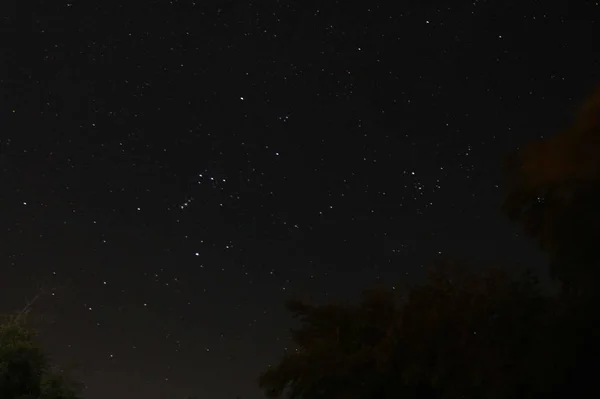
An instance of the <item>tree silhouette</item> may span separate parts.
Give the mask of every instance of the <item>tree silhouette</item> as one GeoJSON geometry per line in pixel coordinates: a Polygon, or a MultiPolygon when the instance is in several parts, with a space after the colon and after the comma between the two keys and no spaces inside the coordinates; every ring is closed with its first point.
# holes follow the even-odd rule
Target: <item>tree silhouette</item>
{"type": "Polygon", "coordinates": [[[510,217],[522,224],[526,231],[538,240],[541,246],[549,254],[551,273],[562,283],[561,306],[556,317],[554,333],[553,360],[559,371],[553,377],[557,383],[555,391],[565,396],[573,396],[575,392],[598,391],[594,380],[600,349],[600,315],[597,308],[600,303],[600,253],[597,248],[600,226],[600,85],[591,97],[583,103],[571,127],[550,138],[534,142],[510,158],[506,166],[507,185],[508,191],[504,207],[510,217]]]}
{"type": "Polygon", "coordinates": [[[403,301],[383,291],[367,291],[359,306],[339,305],[316,306],[300,302],[289,302],[288,307],[301,322],[301,327],[291,333],[297,350],[284,356],[281,362],[261,375],[258,383],[270,397],[287,396],[291,398],[387,398],[404,396],[411,398],[509,398],[543,393],[548,387],[535,366],[542,367],[544,345],[550,337],[544,337],[548,303],[538,292],[536,279],[528,273],[516,278],[498,269],[481,274],[456,262],[441,262],[432,269],[427,284],[413,289],[403,301]]]}
{"type": "Polygon", "coordinates": [[[270,397],[278,397],[287,389],[291,398],[335,398],[342,397],[353,398],[365,397],[372,393],[373,386],[381,384],[380,369],[390,367],[388,356],[394,343],[398,309],[391,298],[377,292],[367,292],[362,303],[357,307],[338,305],[316,306],[297,301],[290,301],[286,307],[303,323],[303,327],[292,332],[292,336],[297,348],[295,352],[285,356],[277,367],[266,372],[260,377],[260,384],[270,397]],[[351,375],[359,378],[349,378],[351,375]]]}
{"type": "Polygon", "coordinates": [[[542,247],[550,256],[553,275],[561,281],[566,292],[578,295],[594,295],[600,276],[600,255],[596,247],[600,230],[600,129],[600,86],[596,91],[582,106],[572,126],[550,138],[533,142],[508,159],[505,169],[508,193],[503,207],[511,218],[521,223],[527,232],[537,239],[542,247]]]}
{"type": "Polygon", "coordinates": [[[79,387],[65,375],[53,368],[48,357],[41,347],[36,343],[33,331],[26,327],[26,320],[29,304],[26,309],[16,315],[6,316],[0,326],[0,398],[5,399],[79,399],[77,392],[79,387]]]}

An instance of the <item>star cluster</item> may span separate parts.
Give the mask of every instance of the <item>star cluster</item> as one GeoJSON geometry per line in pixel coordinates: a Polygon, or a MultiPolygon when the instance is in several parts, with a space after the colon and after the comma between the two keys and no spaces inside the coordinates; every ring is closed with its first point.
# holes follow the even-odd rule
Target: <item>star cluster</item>
{"type": "Polygon", "coordinates": [[[298,296],[319,301],[353,297],[373,283],[390,288],[422,277],[427,263],[438,256],[461,256],[488,262],[517,261],[541,266],[540,256],[500,214],[502,157],[527,141],[553,133],[569,121],[572,108],[598,79],[600,53],[591,41],[598,36],[599,2],[583,1],[576,4],[525,1],[401,2],[158,0],[142,5],[137,2],[60,1],[0,7],[3,31],[14,38],[1,51],[0,169],[0,311],[15,311],[42,288],[47,294],[34,307],[43,317],[41,337],[60,364],[73,365],[86,385],[85,398],[241,397],[261,398],[255,381],[259,372],[285,352],[290,319],[282,307],[286,297],[298,296]]]}

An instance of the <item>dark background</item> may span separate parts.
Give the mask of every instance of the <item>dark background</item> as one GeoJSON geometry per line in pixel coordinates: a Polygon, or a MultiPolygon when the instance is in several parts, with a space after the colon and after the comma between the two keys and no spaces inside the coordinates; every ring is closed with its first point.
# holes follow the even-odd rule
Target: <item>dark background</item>
{"type": "Polygon", "coordinates": [[[48,291],[33,307],[43,341],[60,364],[75,369],[86,384],[86,399],[178,398],[193,394],[205,398],[261,397],[255,382],[260,371],[284,354],[291,320],[282,307],[286,297],[298,296],[319,301],[354,298],[367,286],[399,287],[420,280],[433,257],[458,256],[488,265],[502,263],[533,267],[545,277],[544,258],[498,210],[502,199],[500,168],[502,158],[529,140],[550,135],[568,124],[573,110],[598,81],[600,68],[598,2],[470,1],[339,2],[295,1],[89,1],[10,1],[0,4],[2,31],[0,62],[0,311],[17,311],[42,288],[48,291]]]}

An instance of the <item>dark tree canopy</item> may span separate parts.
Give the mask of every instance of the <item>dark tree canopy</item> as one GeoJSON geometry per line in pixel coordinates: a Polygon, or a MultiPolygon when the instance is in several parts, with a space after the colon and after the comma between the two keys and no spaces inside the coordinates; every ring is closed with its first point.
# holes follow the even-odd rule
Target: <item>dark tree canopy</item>
{"type": "Polygon", "coordinates": [[[8,316],[0,324],[0,398],[5,399],[78,399],[78,386],[69,379],[62,373],[57,371],[53,368],[47,355],[36,342],[33,332],[26,327],[21,317],[8,316]]]}
{"type": "Polygon", "coordinates": [[[552,272],[563,283],[566,290],[581,294],[594,292],[600,277],[600,253],[597,248],[600,229],[600,86],[596,91],[582,106],[572,126],[550,138],[537,141],[530,144],[509,159],[506,166],[507,192],[504,208],[510,217],[518,222],[534,237],[538,240],[542,248],[550,255],[552,272]]]}
{"type": "Polygon", "coordinates": [[[586,386],[597,390],[593,383],[600,351],[600,314],[597,309],[600,302],[600,253],[597,248],[600,231],[600,85],[580,108],[571,127],[549,138],[534,142],[510,158],[506,168],[508,193],[503,208],[512,219],[517,221],[536,239],[549,256],[551,273],[562,283],[561,307],[554,331],[554,363],[560,365],[562,385],[558,388],[572,393],[574,389],[586,386]]]}
{"type": "Polygon", "coordinates": [[[530,274],[515,278],[500,270],[478,273],[459,264],[442,262],[432,270],[428,283],[412,290],[407,298],[400,300],[385,292],[375,291],[366,292],[359,306],[336,305],[316,306],[298,302],[289,302],[288,307],[301,322],[301,327],[291,334],[297,350],[286,355],[281,362],[261,375],[260,386],[272,397],[287,396],[300,399],[319,398],[386,398],[397,397],[420,398],[505,398],[544,392],[546,387],[540,376],[531,372],[543,358],[543,344],[549,339],[544,334],[548,303],[538,294],[536,281],[530,274]]]}

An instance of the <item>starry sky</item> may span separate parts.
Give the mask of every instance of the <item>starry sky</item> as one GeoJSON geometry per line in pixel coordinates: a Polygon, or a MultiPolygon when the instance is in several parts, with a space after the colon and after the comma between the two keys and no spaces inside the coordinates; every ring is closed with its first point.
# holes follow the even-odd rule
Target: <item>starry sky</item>
{"type": "Polygon", "coordinates": [[[373,284],[391,288],[423,279],[426,266],[437,256],[457,256],[481,263],[520,263],[545,273],[544,257],[498,210],[502,199],[501,158],[527,141],[549,135],[569,123],[573,110],[600,79],[599,22],[600,6],[598,1],[471,0],[467,1],[355,1],[272,0],[18,1],[0,4],[2,43],[0,56],[0,312],[20,310],[41,288],[47,292],[34,306],[43,343],[61,365],[74,369],[86,385],[84,393],[87,399],[232,398],[261,398],[256,382],[257,374],[287,351],[287,330],[293,325],[283,306],[285,299],[296,296],[320,302],[358,297],[361,290],[373,284]]]}

